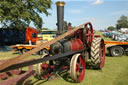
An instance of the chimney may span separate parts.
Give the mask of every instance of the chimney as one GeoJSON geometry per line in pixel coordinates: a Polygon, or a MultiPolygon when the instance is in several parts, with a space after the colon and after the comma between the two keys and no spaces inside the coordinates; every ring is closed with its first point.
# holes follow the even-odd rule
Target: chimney
{"type": "Polygon", "coordinates": [[[64,8],[65,2],[61,1],[57,1],[59,2],[56,2],[57,10],[57,29],[59,34],[62,34],[64,30],[63,28],[64,26],[64,8]]]}

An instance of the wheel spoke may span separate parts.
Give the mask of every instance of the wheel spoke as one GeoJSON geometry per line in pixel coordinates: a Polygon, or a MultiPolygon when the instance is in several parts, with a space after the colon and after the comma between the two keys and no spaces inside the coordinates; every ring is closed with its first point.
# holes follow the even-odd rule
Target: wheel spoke
{"type": "Polygon", "coordinates": [[[89,37],[87,35],[87,42],[86,40],[87,44],[89,41],[89,37]]]}
{"type": "Polygon", "coordinates": [[[76,66],[76,72],[79,72],[80,70],[80,64],[77,63],[76,66]]]}

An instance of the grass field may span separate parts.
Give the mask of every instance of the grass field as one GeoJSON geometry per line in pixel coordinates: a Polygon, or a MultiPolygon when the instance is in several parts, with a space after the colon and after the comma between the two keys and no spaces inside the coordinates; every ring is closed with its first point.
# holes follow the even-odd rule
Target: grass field
{"type": "MultiPolygon", "coordinates": [[[[28,79],[27,78],[26,84],[29,85],[128,85],[128,56],[125,55],[121,57],[114,57],[106,56],[106,59],[105,66],[102,70],[98,70],[86,69],[86,72],[84,80],[80,83],[74,83],[69,79],[71,78],[66,78],[69,76],[65,75],[64,75],[60,77],[58,77],[58,79],[50,81],[41,80],[35,79],[37,78],[32,77],[28,79]]],[[[19,54],[14,54],[11,52],[0,52],[0,60],[10,58],[11,56],[11,58],[16,56],[19,54]]],[[[106,40],[110,40],[112,39],[102,37],[106,40]]],[[[38,56],[30,56],[30,58],[36,57],[40,57],[38,56]]],[[[99,34],[101,35],[100,31],[95,34],[99,34]]]]}

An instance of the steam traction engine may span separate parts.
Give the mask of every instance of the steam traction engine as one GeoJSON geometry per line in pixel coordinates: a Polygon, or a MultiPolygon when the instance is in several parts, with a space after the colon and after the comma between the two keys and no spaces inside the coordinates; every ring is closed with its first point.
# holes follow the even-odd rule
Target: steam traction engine
{"type": "Polygon", "coordinates": [[[40,79],[47,79],[51,77],[53,75],[61,73],[70,70],[70,74],[73,81],[74,80],[76,82],[81,82],[84,78],[86,66],[86,63],[87,59],[90,59],[91,66],[96,69],[101,69],[104,67],[105,59],[105,51],[104,40],[98,36],[93,37],[93,28],[91,23],[90,22],[83,24],[79,26],[74,29],[73,30],[70,23],[67,27],[66,22],[64,25],[64,7],[65,3],[63,2],[58,2],[56,3],[57,7],[57,23],[58,31],[57,36],[56,38],[52,40],[41,44],[35,48],[21,55],[14,58],[9,59],[4,61],[0,61],[0,80],[4,80],[1,82],[0,81],[0,85],[13,85],[22,80],[24,80],[34,74],[34,70],[32,69],[32,65],[36,64],[36,73],[40,79]],[[48,46],[50,47],[50,51],[42,55],[41,58],[38,59],[22,60],[29,56],[41,50],[48,46]],[[29,66],[29,70],[23,74],[19,74],[21,73],[21,70],[18,69],[27,66],[29,66]],[[12,75],[14,75],[17,74],[19,75],[14,78],[7,78],[11,76],[12,75]]]}
{"type": "MultiPolygon", "coordinates": [[[[56,59],[47,61],[47,62],[40,63],[36,65],[36,71],[38,76],[42,79],[47,79],[52,75],[66,71],[70,69],[70,74],[72,79],[76,82],[80,82],[84,79],[86,64],[87,59],[90,59],[91,61],[91,65],[96,69],[101,69],[104,67],[105,59],[105,50],[104,41],[103,39],[99,37],[93,36],[93,28],[91,23],[89,22],[88,22],[81,28],[80,28],[69,35],[65,37],[64,37],[60,40],[51,45],[50,46],[50,50],[49,54],[44,55],[40,56],[43,57],[52,56],[48,58],[52,58],[54,56],[58,55],[58,57],[56,59]]],[[[65,3],[63,2],[58,2],[56,3],[57,7],[57,18],[58,36],[61,35],[67,31],[72,31],[72,28],[70,23],[68,26],[64,23],[64,7],[65,3]]]]}

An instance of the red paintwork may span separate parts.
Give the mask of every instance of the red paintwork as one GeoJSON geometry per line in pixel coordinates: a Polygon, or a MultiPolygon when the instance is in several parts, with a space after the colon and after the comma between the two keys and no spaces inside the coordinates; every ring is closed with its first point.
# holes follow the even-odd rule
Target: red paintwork
{"type": "Polygon", "coordinates": [[[41,78],[44,79],[48,79],[51,75],[52,70],[50,70],[56,67],[52,66],[48,65],[50,64],[42,64],[41,66],[42,70],[40,71],[42,71],[46,74],[41,75],[41,78]],[[49,70],[48,71],[48,69],[49,69],[49,70]]]}
{"type": "Polygon", "coordinates": [[[86,64],[84,59],[83,58],[81,54],[79,57],[79,61],[81,62],[77,62],[76,67],[76,74],[77,72],[78,80],[76,81],[81,82],[84,78],[85,74],[85,70],[86,66],[85,64],[86,64]],[[82,69],[79,68],[83,67],[82,68],[82,69]]]}
{"type": "Polygon", "coordinates": [[[70,41],[70,43],[72,51],[79,50],[83,49],[83,44],[81,40],[79,39],[74,39],[70,41]]]}
{"type": "MultiPolygon", "coordinates": [[[[72,26],[68,26],[68,31],[71,31],[72,30],[72,26]]],[[[72,38],[74,35],[74,33],[72,33],[71,36],[72,38]]]]}
{"type": "Polygon", "coordinates": [[[106,32],[110,32],[110,30],[106,30],[106,32]]]}
{"type": "Polygon", "coordinates": [[[68,30],[71,31],[72,30],[72,26],[68,26],[68,30]]]}
{"type": "Polygon", "coordinates": [[[39,32],[35,29],[31,27],[27,27],[26,30],[26,42],[30,42],[28,41],[31,40],[31,42],[37,43],[35,42],[40,39],[37,38],[37,33],[39,32]],[[35,38],[33,37],[32,36],[33,33],[36,33],[36,37],[35,38]]]}
{"type": "Polygon", "coordinates": [[[78,31],[77,29],[77,34],[79,34],[78,37],[79,35],[79,39],[83,40],[83,29],[79,29],[78,31]]]}
{"type": "Polygon", "coordinates": [[[86,30],[86,39],[88,40],[85,41],[90,49],[93,38],[93,28],[91,23],[90,22],[85,26],[86,30]]]}
{"type": "MultiPolygon", "coordinates": [[[[41,67],[42,68],[41,71],[42,71],[47,74],[40,75],[42,76],[40,77],[43,79],[48,79],[51,75],[53,68],[58,68],[52,65],[46,64],[42,64],[41,67]]],[[[69,67],[68,66],[64,66],[60,68],[63,70],[69,69],[69,67]]]]}
{"type": "Polygon", "coordinates": [[[105,47],[104,40],[102,40],[101,43],[101,48],[100,53],[101,61],[100,68],[103,68],[105,63],[105,47]]]}

